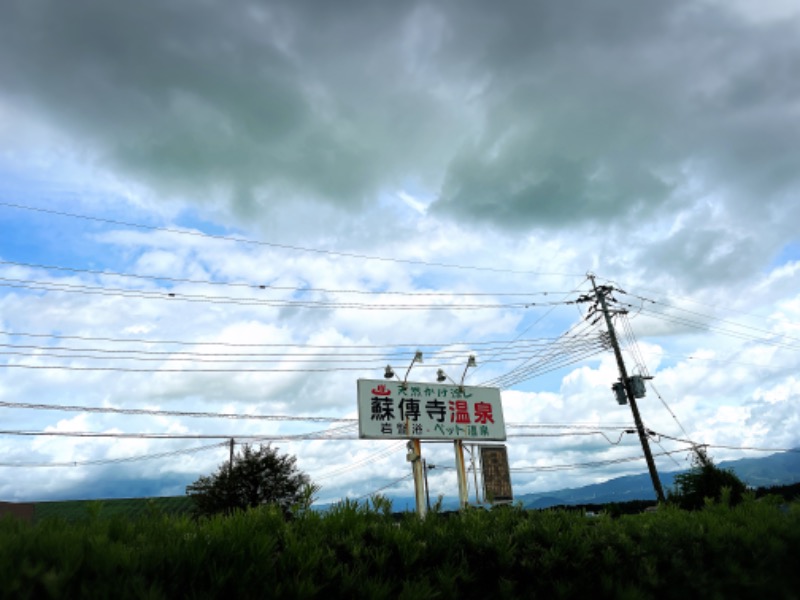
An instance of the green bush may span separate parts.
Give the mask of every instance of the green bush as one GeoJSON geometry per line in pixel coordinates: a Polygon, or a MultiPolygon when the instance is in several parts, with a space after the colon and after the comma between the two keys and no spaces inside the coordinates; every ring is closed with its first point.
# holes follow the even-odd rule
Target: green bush
{"type": "Polygon", "coordinates": [[[746,486],[732,471],[721,469],[709,462],[694,467],[688,472],[675,475],[675,489],[668,494],[669,501],[685,509],[694,510],[702,508],[708,499],[714,502],[724,501],[734,506],[741,502],[747,490],[746,486]]]}
{"type": "Polygon", "coordinates": [[[650,514],[587,518],[579,512],[558,511],[529,512],[516,507],[428,515],[424,522],[411,514],[393,515],[383,500],[366,504],[344,502],[323,513],[307,510],[288,522],[278,506],[270,506],[199,520],[155,512],[140,519],[96,518],[73,523],[51,518],[32,525],[9,519],[0,522],[0,598],[312,598],[681,598],[796,598],[800,585],[800,505],[746,498],[736,507],[718,503],[690,513],[670,505],[650,514]]]}
{"type": "Polygon", "coordinates": [[[187,487],[187,494],[195,504],[195,515],[202,516],[231,513],[269,504],[278,506],[288,515],[294,509],[302,510],[309,507],[320,487],[310,482],[310,478],[296,467],[296,457],[279,453],[277,448],[261,445],[257,448],[245,444],[240,452],[235,455],[232,461],[221,464],[214,475],[201,477],[187,487]]]}

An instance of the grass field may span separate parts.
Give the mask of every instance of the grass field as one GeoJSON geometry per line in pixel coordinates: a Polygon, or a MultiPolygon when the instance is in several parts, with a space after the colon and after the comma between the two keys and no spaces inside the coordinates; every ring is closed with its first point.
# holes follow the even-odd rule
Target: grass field
{"type": "Polygon", "coordinates": [[[91,516],[139,518],[154,513],[161,513],[173,515],[186,515],[191,513],[193,506],[191,499],[187,496],[171,497],[73,501],[40,502],[35,504],[34,511],[34,522],[39,522],[46,519],[60,518],[68,521],[77,521],[84,520],[91,516]]]}

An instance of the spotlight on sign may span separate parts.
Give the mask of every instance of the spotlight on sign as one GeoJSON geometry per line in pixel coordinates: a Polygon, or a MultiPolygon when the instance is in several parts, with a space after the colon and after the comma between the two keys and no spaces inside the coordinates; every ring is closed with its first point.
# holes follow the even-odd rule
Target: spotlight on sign
{"type": "Polygon", "coordinates": [[[468,359],[467,364],[462,375],[461,381],[459,387],[463,392],[463,386],[465,377],[467,372],[469,368],[473,367],[477,367],[476,359],[474,355],[470,355],[468,359]]]}
{"type": "Polygon", "coordinates": [[[421,351],[416,351],[414,357],[411,362],[407,370],[404,378],[402,384],[403,388],[405,388],[407,384],[408,376],[415,363],[423,364],[423,355],[421,351]]]}

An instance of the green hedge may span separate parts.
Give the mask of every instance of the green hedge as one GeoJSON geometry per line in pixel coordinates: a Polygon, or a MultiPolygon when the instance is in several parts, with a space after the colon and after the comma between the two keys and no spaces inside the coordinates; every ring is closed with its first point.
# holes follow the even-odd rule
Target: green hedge
{"type": "Polygon", "coordinates": [[[88,517],[77,524],[54,518],[31,525],[8,518],[0,522],[0,595],[7,598],[364,598],[624,598],[799,598],[800,590],[800,505],[749,499],[735,508],[714,504],[691,514],[668,506],[654,513],[612,519],[559,511],[529,512],[514,508],[472,511],[447,517],[433,513],[423,522],[410,515],[396,522],[385,505],[375,510],[347,502],[323,514],[310,511],[287,522],[279,511],[267,508],[196,522],[187,517],[154,514],[142,519],[88,517]]]}

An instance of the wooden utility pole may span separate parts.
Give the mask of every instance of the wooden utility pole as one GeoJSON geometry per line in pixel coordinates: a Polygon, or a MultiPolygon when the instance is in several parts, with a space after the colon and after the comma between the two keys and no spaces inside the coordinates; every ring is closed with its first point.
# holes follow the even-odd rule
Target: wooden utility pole
{"type": "Polygon", "coordinates": [[[594,275],[590,275],[596,298],[603,313],[616,359],[621,381],[623,385],[632,411],[637,431],[643,450],[654,489],[659,502],[665,502],[664,494],[649,445],[648,438],[641,419],[634,394],[632,384],[627,374],[625,365],[606,302],[606,295],[611,289],[602,285],[599,289],[596,284],[594,275]]]}
{"type": "Polygon", "coordinates": [[[233,438],[231,438],[229,444],[229,468],[232,472],[233,465],[234,451],[234,443],[235,443],[233,438]]]}

